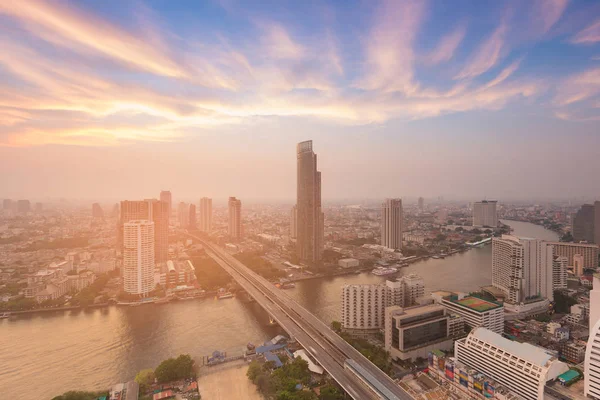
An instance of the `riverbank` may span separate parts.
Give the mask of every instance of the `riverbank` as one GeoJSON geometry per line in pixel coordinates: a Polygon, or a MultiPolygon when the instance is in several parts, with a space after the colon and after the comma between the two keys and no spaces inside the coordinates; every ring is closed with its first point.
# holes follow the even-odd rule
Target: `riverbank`
{"type": "Polygon", "coordinates": [[[6,311],[9,316],[16,315],[30,314],[41,313],[45,313],[59,311],[83,310],[90,309],[105,308],[110,306],[110,303],[100,303],[102,304],[89,305],[85,307],[79,306],[73,306],[50,308],[44,308],[28,310],[12,311],[6,311]]]}

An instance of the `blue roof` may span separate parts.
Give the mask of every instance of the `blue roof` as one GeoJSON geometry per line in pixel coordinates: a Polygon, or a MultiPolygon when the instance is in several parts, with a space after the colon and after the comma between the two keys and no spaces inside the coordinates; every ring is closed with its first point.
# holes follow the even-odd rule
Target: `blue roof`
{"type": "Polygon", "coordinates": [[[580,374],[575,370],[571,369],[558,376],[558,379],[564,382],[568,382],[580,376],[580,374]]]}
{"type": "Polygon", "coordinates": [[[271,351],[277,350],[285,347],[287,345],[283,344],[278,344],[276,345],[270,344],[267,345],[259,346],[255,350],[257,354],[261,354],[266,352],[271,351]]]}
{"type": "Polygon", "coordinates": [[[278,356],[268,351],[264,353],[265,359],[268,361],[273,361],[275,365],[276,368],[278,368],[282,366],[283,365],[281,361],[278,356]]]}

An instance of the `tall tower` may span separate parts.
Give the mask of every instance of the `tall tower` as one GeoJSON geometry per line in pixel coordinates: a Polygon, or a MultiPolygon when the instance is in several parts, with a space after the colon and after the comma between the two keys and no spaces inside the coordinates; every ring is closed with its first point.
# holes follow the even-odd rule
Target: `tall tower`
{"type": "Polygon", "coordinates": [[[168,203],[168,213],[169,219],[172,215],[172,195],[170,191],[161,191],[160,196],[160,200],[168,203]]]}
{"type": "Polygon", "coordinates": [[[473,226],[478,227],[492,227],[494,228],[498,226],[497,201],[492,201],[485,200],[473,203],[473,226]]]}
{"type": "Polygon", "coordinates": [[[124,291],[128,293],[145,296],[154,289],[154,269],[155,265],[154,248],[154,222],[146,220],[133,220],[123,224],[123,243],[124,247],[123,260],[123,283],[124,291]]]}
{"type": "Polygon", "coordinates": [[[189,206],[189,210],[188,227],[191,229],[196,229],[197,225],[196,220],[196,207],[194,204],[190,204],[189,206]]]}
{"type": "Polygon", "coordinates": [[[396,199],[387,199],[383,202],[382,207],[381,238],[381,245],[391,249],[402,249],[403,217],[402,200],[398,198],[396,199]]]}
{"type": "Polygon", "coordinates": [[[419,197],[418,200],[418,208],[420,212],[423,212],[424,210],[424,199],[423,197],[419,197]]]}
{"type": "Polygon", "coordinates": [[[120,211],[119,230],[118,234],[119,238],[119,246],[123,246],[123,225],[127,222],[134,220],[146,220],[154,222],[154,244],[155,248],[154,255],[156,262],[164,262],[168,260],[168,249],[169,207],[167,202],[154,199],[148,199],[136,201],[122,201],[120,207],[120,211]]]}
{"type": "Polygon", "coordinates": [[[179,226],[183,228],[187,227],[189,224],[189,206],[188,204],[184,202],[180,202],[178,206],[178,218],[179,226]]]}
{"type": "Polygon", "coordinates": [[[298,258],[302,261],[312,264],[317,264],[321,261],[324,245],[324,215],[322,211],[321,196],[321,172],[317,170],[317,155],[313,152],[311,139],[297,144],[297,215],[296,222],[297,242],[296,242],[298,258]]]}
{"type": "Polygon", "coordinates": [[[294,205],[291,210],[290,215],[290,238],[295,239],[297,236],[297,206],[294,205]]]}
{"type": "Polygon", "coordinates": [[[586,349],[584,369],[585,370],[584,379],[584,395],[600,399],[600,348],[597,343],[600,343],[600,274],[594,274],[593,281],[593,290],[590,291],[590,307],[589,326],[590,328],[589,337],[586,349]]]}
{"type": "Polygon", "coordinates": [[[595,233],[596,205],[585,204],[572,216],[572,235],[575,242],[585,241],[589,243],[595,243],[595,233]]]}
{"type": "Polygon", "coordinates": [[[200,230],[203,232],[210,233],[212,226],[212,199],[210,198],[204,197],[200,199],[200,230]]]}
{"type": "Polygon", "coordinates": [[[241,200],[237,199],[234,197],[229,197],[228,207],[229,211],[229,218],[228,231],[230,238],[237,240],[241,238],[241,200]]]}

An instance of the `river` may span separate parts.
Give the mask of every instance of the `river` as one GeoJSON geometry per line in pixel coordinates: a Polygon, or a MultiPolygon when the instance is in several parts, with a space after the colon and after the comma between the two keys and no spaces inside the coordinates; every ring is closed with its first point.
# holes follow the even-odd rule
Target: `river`
{"type": "MultiPolygon", "coordinates": [[[[185,301],[169,304],[134,307],[112,307],[87,311],[64,311],[45,314],[26,315],[0,320],[0,387],[2,399],[45,400],[68,390],[108,388],[112,384],[132,379],[138,370],[155,367],[163,359],[188,352],[197,360],[217,349],[237,354],[247,342],[260,343],[278,334],[278,328],[269,326],[266,314],[255,304],[246,304],[237,299],[220,300],[207,299],[185,301]]],[[[424,278],[427,291],[442,289],[458,291],[472,291],[491,283],[491,246],[487,245],[442,259],[429,259],[402,269],[400,274],[417,273],[424,278]]],[[[316,279],[297,282],[296,287],[286,291],[290,296],[328,323],[340,317],[341,288],[344,284],[384,282],[385,278],[366,273],[316,279]]],[[[502,221],[512,227],[516,235],[556,241],[558,235],[537,225],[513,221],[502,221]]]]}

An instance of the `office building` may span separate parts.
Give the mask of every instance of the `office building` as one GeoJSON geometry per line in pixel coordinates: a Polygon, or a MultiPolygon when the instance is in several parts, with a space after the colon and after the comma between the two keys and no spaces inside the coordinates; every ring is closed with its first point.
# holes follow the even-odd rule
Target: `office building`
{"type": "Polygon", "coordinates": [[[228,233],[230,238],[236,240],[240,239],[242,235],[241,210],[242,204],[240,200],[235,197],[229,197],[228,206],[229,213],[228,228],[228,233]]]}
{"type": "Polygon", "coordinates": [[[557,290],[567,289],[567,278],[568,258],[563,256],[554,256],[553,261],[553,270],[552,274],[553,278],[552,289],[557,290]]]}
{"type": "Polygon", "coordinates": [[[492,201],[485,200],[473,203],[473,227],[490,227],[494,228],[498,226],[497,201],[492,201]]]}
{"type": "Polygon", "coordinates": [[[92,217],[96,219],[102,219],[104,216],[103,210],[99,203],[93,203],[92,206],[92,217]]]}
{"type": "Polygon", "coordinates": [[[195,204],[190,204],[189,207],[188,228],[195,230],[197,227],[196,208],[195,204]]]}
{"type": "Polygon", "coordinates": [[[589,325],[590,329],[585,356],[585,361],[584,368],[585,372],[584,381],[584,395],[600,399],[600,274],[594,274],[593,279],[593,288],[590,292],[590,302],[589,325]]]}
{"type": "Polygon", "coordinates": [[[514,304],[522,303],[539,297],[553,301],[553,247],[540,240],[506,235],[500,238],[494,237],[492,241],[492,285],[497,289],[501,290],[505,295],[506,302],[514,304]]]}
{"type": "Polygon", "coordinates": [[[396,199],[387,198],[382,205],[381,237],[381,245],[391,249],[398,250],[402,249],[403,215],[402,200],[398,198],[396,199]]]}
{"type": "Polygon", "coordinates": [[[120,205],[119,238],[119,248],[123,246],[123,224],[133,220],[146,220],[154,222],[154,244],[155,248],[154,255],[156,262],[164,262],[168,260],[168,242],[169,224],[168,203],[154,199],[148,199],[136,201],[122,201],[120,205]]]}
{"type": "Polygon", "coordinates": [[[583,275],[585,270],[585,259],[584,255],[579,254],[575,254],[572,259],[573,259],[572,265],[573,267],[573,272],[575,276],[579,277],[583,275]]]}
{"type": "Polygon", "coordinates": [[[556,378],[561,374],[569,370],[568,365],[560,361],[545,349],[526,343],[520,343],[509,340],[498,334],[485,328],[475,328],[466,338],[455,341],[454,353],[455,361],[477,370],[528,400],[544,399],[544,388],[547,382],[556,378]]]}
{"type": "Polygon", "coordinates": [[[18,200],[17,205],[17,211],[20,213],[27,213],[31,211],[31,205],[29,200],[18,200]]]}
{"type": "Polygon", "coordinates": [[[464,335],[464,320],[460,316],[450,315],[444,307],[438,304],[430,304],[405,308],[394,306],[385,308],[385,327],[384,331],[385,341],[385,348],[394,360],[406,360],[410,358],[415,359],[419,357],[426,358],[429,352],[436,349],[451,349],[455,338],[464,335]]]}
{"type": "Polygon", "coordinates": [[[473,329],[479,327],[483,327],[502,335],[504,328],[504,307],[502,303],[485,300],[476,296],[442,291],[437,291],[432,293],[432,297],[436,303],[440,304],[446,308],[450,314],[454,314],[462,316],[466,325],[473,329]]]}
{"type": "Polygon", "coordinates": [[[12,211],[13,209],[13,201],[10,199],[3,199],[3,210],[12,211]]]}
{"type": "Polygon", "coordinates": [[[418,200],[418,208],[420,212],[423,212],[424,210],[424,199],[423,197],[419,197],[418,200]]]}
{"type": "Polygon", "coordinates": [[[296,242],[297,256],[303,262],[311,264],[320,264],[324,248],[324,215],[322,211],[321,196],[321,172],[317,170],[317,155],[313,152],[312,141],[308,140],[297,144],[297,200],[296,205],[297,211],[296,226],[297,238],[296,242]]]}
{"type": "Polygon", "coordinates": [[[188,204],[184,202],[180,202],[177,209],[178,222],[180,227],[187,227],[189,224],[189,206],[188,204]]]}
{"type": "Polygon", "coordinates": [[[294,205],[291,210],[290,215],[290,238],[295,239],[296,239],[297,235],[297,206],[294,205]]]}
{"type": "Polygon", "coordinates": [[[210,233],[212,228],[212,199],[210,198],[204,197],[200,199],[200,231],[207,233],[210,233]]]}
{"type": "Polygon", "coordinates": [[[586,242],[591,244],[595,243],[595,205],[589,204],[584,204],[572,217],[572,234],[574,242],[586,242]]]}
{"type": "Polygon", "coordinates": [[[555,256],[564,256],[568,258],[568,265],[573,267],[575,261],[574,257],[577,255],[583,256],[583,269],[594,269],[598,266],[599,248],[597,244],[590,243],[588,244],[584,243],[558,242],[550,242],[549,240],[548,244],[553,246],[555,256]]]}
{"type": "Polygon", "coordinates": [[[161,191],[159,199],[161,199],[159,200],[165,202],[168,204],[167,209],[168,207],[167,212],[169,219],[172,217],[172,195],[170,191],[161,191]]]}
{"type": "Polygon", "coordinates": [[[133,220],[123,224],[123,288],[126,293],[147,296],[154,288],[154,270],[155,266],[154,247],[154,222],[146,220],[133,220]]]}

